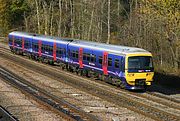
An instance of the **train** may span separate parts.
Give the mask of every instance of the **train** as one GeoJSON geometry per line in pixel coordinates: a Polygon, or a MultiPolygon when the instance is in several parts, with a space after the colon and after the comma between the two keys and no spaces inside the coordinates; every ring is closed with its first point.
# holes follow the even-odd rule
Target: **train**
{"type": "Polygon", "coordinates": [[[9,41],[8,44],[12,52],[18,54],[25,55],[32,59],[51,64],[57,63],[62,69],[67,69],[68,71],[75,72],[80,75],[91,77],[96,77],[99,79],[126,89],[131,90],[142,90],[147,89],[147,87],[151,85],[153,81],[154,71],[152,54],[148,51],[141,48],[124,46],[101,43],[89,41],[73,39],[69,38],[62,38],[58,37],[48,36],[38,34],[15,31],[9,33],[8,38],[9,41]]]}

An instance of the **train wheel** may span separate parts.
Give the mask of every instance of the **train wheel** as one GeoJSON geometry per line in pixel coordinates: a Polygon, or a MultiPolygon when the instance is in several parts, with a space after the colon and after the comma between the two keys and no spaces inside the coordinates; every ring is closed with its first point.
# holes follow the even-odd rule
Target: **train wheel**
{"type": "Polygon", "coordinates": [[[96,72],[94,72],[94,77],[95,79],[99,79],[99,74],[96,72]]]}
{"type": "Polygon", "coordinates": [[[124,82],[123,84],[122,80],[119,85],[121,89],[125,89],[126,86],[124,82]]]}
{"type": "Polygon", "coordinates": [[[76,71],[75,71],[77,75],[79,75],[79,71],[80,72],[78,68],[76,71]]]}
{"type": "Polygon", "coordinates": [[[35,60],[38,61],[39,60],[37,55],[36,57],[35,55],[35,60]]]}
{"type": "Polygon", "coordinates": [[[62,70],[63,70],[67,67],[64,65],[65,64],[61,65],[62,70]]]}
{"type": "Polygon", "coordinates": [[[103,81],[102,74],[99,74],[98,77],[99,80],[102,81],[103,81]]]}
{"type": "Polygon", "coordinates": [[[86,70],[86,77],[89,78],[90,78],[89,72],[90,71],[86,70]]]}
{"type": "Polygon", "coordinates": [[[83,76],[83,70],[80,70],[80,75],[83,76]]]}
{"type": "Polygon", "coordinates": [[[54,65],[54,61],[53,60],[49,60],[48,62],[50,65],[54,65]]]}
{"type": "Polygon", "coordinates": [[[45,63],[45,58],[42,58],[41,62],[44,63],[45,63]]]}
{"type": "Polygon", "coordinates": [[[28,52],[27,55],[28,59],[31,59],[31,56],[28,52]]]}

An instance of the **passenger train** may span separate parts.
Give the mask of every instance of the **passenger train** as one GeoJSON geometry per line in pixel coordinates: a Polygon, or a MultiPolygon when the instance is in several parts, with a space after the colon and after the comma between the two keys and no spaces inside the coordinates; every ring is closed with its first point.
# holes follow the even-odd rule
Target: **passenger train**
{"type": "Polygon", "coordinates": [[[123,46],[106,44],[100,43],[81,40],[62,38],[55,37],[35,34],[15,31],[8,34],[9,41],[9,46],[12,52],[19,54],[22,54],[39,61],[53,63],[57,63],[64,69],[76,72],[79,74],[89,76],[95,76],[109,83],[119,86],[123,88],[136,90],[137,89],[144,89],[152,83],[154,74],[154,70],[152,58],[152,54],[144,49],[132,47],[123,46]]]}

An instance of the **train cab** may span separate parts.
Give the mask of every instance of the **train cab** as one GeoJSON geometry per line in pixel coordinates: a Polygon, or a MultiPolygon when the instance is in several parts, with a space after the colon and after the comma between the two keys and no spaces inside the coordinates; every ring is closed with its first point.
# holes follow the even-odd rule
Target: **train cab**
{"type": "Polygon", "coordinates": [[[152,59],[152,55],[149,53],[145,53],[147,54],[127,54],[126,58],[125,71],[125,75],[126,81],[128,85],[127,86],[128,89],[145,89],[147,85],[148,86],[151,85],[152,81],[153,81],[154,71],[153,63],[152,59]]]}

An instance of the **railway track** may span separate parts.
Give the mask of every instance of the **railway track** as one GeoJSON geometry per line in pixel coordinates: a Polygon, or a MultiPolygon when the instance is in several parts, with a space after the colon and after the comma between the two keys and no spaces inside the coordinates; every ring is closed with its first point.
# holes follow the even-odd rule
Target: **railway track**
{"type": "Polygon", "coordinates": [[[19,121],[17,119],[10,114],[7,110],[0,106],[0,121],[19,121]]]}
{"type": "Polygon", "coordinates": [[[64,118],[68,120],[76,120],[80,121],[82,120],[95,121],[98,119],[92,115],[85,112],[79,109],[75,106],[69,103],[62,99],[51,94],[48,93],[50,92],[46,92],[46,90],[41,89],[36,86],[35,86],[18,76],[0,66],[0,77],[2,78],[12,85],[26,93],[27,93],[34,97],[36,101],[40,102],[40,103],[49,107],[54,110],[54,111],[58,113],[64,118]]]}
{"type": "MultiPolygon", "coordinates": [[[[131,99],[132,97],[127,98],[127,94],[119,93],[119,95],[108,91],[99,87],[96,87],[92,85],[83,83],[84,82],[79,83],[72,77],[71,79],[70,76],[68,81],[64,81],[63,83],[68,83],[73,86],[76,86],[76,88],[80,88],[83,90],[93,94],[99,97],[106,99],[107,101],[115,103],[116,105],[123,106],[141,114],[146,115],[144,116],[150,117],[156,120],[179,120],[180,117],[177,115],[175,115],[166,111],[161,110],[157,108],[141,102],[136,101],[138,100],[131,99]],[[97,93],[94,93],[95,92],[97,93]]],[[[61,79],[63,80],[64,75],[61,74],[57,72],[57,69],[54,69],[51,67],[49,68],[52,68],[52,71],[44,69],[43,71],[42,67],[33,65],[32,63],[24,64],[23,64],[22,60],[17,60],[12,58],[14,57],[8,57],[8,55],[4,54],[4,57],[5,55],[7,59],[11,59],[17,63],[21,61],[21,65],[31,69],[33,69],[40,73],[55,79],[61,79]],[[56,72],[54,71],[56,70],[56,72]]]]}
{"type": "MultiPolygon", "coordinates": [[[[141,93],[142,94],[127,91],[127,90],[122,89],[118,88],[117,87],[106,83],[102,81],[98,81],[95,79],[90,78],[92,79],[90,80],[96,83],[99,83],[104,85],[109,86],[118,90],[118,91],[115,92],[120,93],[129,93],[136,96],[148,99],[149,100],[150,100],[163,104],[176,109],[180,110],[180,107],[176,105],[177,104],[180,104],[180,100],[176,100],[175,98],[165,96],[161,94],[153,93],[154,92],[145,91],[147,92],[143,94],[141,93]],[[166,100],[169,101],[171,101],[171,103],[167,103],[166,100]],[[155,99],[156,98],[161,98],[161,100],[155,99]],[[175,104],[175,105],[172,105],[172,103],[176,103],[175,104]]],[[[0,50],[4,51],[8,51],[8,52],[10,51],[9,48],[0,48],[0,50]]],[[[54,68],[58,70],[60,70],[62,69],[57,66],[53,67],[54,68]]],[[[27,57],[25,56],[24,56],[25,58],[27,57]]],[[[84,78],[88,79],[85,77],[84,77],[84,78]]],[[[70,74],[72,74],[71,72],[70,74]]]]}
{"type": "MultiPolygon", "coordinates": [[[[95,81],[94,82],[109,86],[118,90],[124,93],[128,93],[127,92],[137,96],[140,96],[141,97],[150,99],[150,95],[151,96],[163,99],[176,103],[180,104],[180,100],[176,100],[175,98],[165,96],[161,94],[154,93],[149,91],[145,91],[147,92],[145,93],[149,95],[144,95],[132,92],[127,91],[123,89],[117,88],[116,86],[108,84],[104,82],[100,81],[97,82],[96,79],[92,79],[91,77],[91,81],[95,81]]],[[[168,106],[170,106],[174,108],[180,109],[180,107],[176,106],[174,106],[171,104],[164,102],[156,100],[155,100],[152,98],[153,101],[159,102],[168,106]]],[[[10,52],[10,51],[9,47],[2,47],[4,48],[0,48],[0,50],[4,51],[5,53],[5,51],[10,52]]],[[[56,67],[52,67],[58,70],[63,70],[57,66],[58,67],[54,66],[56,67]]],[[[26,59],[26,56],[24,56],[25,59],[26,59]]],[[[20,56],[22,57],[24,57],[22,56],[20,56]]],[[[70,74],[72,74],[71,72],[70,74]]],[[[85,76],[84,78],[86,78],[85,76]]]]}
{"type": "MultiPolygon", "coordinates": [[[[165,105],[174,109],[180,110],[180,100],[178,100],[174,98],[165,96],[166,95],[150,92],[151,91],[142,92],[138,93],[140,92],[133,92],[118,88],[118,87],[108,84],[104,82],[101,81],[99,82],[98,83],[108,86],[115,89],[112,91],[118,93],[116,94],[121,93],[126,94],[130,96],[134,96],[134,98],[139,97],[144,99],[151,100],[151,101],[159,103],[165,105]]],[[[92,80],[92,81],[96,81],[97,82],[96,80],[92,80]]]]}

